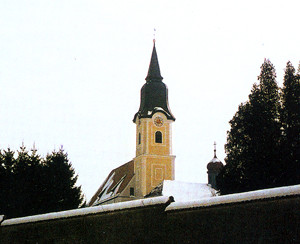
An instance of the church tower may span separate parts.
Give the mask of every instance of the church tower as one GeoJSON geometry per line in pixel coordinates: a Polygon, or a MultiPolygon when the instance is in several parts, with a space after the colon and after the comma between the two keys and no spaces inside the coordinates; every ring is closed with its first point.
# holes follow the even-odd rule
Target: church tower
{"type": "Polygon", "coordinates": [[[135,115],[133,121],[136,125],[136,156],[134,159],[134,168],[136,192],[136,197],[142,197],[149,193],[151,190],[164,180],[174,180],[175,176],[174,168],[175,156],[172,155],[172,132],[171,127],[175,119],[170,110],[168,103],[168,90],[166,85],[162,82],[163,78],[161,75],[154,41],[152,55],[147,76],[146,81],[141,90],[140,106],[138,111],[135,115]]]}

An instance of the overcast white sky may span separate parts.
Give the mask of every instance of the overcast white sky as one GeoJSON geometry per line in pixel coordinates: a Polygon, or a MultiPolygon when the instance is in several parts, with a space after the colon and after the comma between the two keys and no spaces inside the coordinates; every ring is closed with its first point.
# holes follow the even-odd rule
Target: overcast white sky
{"type": "Polygon", "coordinates": [[[226,132],[229,128],[228,122],[237,110],[238,105],[246,100],[253,84],[257,80],[264,58],[269,58],[276,68],[279,86],[282,84],[283,72],[288,59],[298,68],[300,49],[299,14],[300,0],[264,1],[221,1],[190,1],[160,0],[143,1],[35,0],[0,0],[0,148],[5,149],[9,146],[16,151],[23,142],[29,148],[35,143],[39,153],[43,156],[63,145],[79,177],[79,182],[88,201],[111,170],[135,157],[135,127],[132,120],[139,107],[140,91],[147,73],[152,49],[153,29],[156,28],[156,46],[162,75],[169,89],[169,101],[170,107],[177,120],[173,125],[173,153],[176,157],[176,180],[207,183],[206,165],[213,158],[213,142],[217,141],[217,155],[223,162],[226,132]]]}

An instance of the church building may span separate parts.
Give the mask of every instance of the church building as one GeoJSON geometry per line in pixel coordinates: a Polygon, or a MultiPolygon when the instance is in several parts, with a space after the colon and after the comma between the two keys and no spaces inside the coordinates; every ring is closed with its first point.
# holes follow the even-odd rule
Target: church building
{"type": "Polygon", "coordinates": [[[172,153],[172,123],[176,120],[170,109],[168,103],[168,87],[162,82],[163,78],[160,71],[154,39],[153,49],[148,72],[145,83],[141,89],[141,95],[140,106],[137,112],[134,116],[133,121],[136,125],[136,156],[132,161],[128,162],[113,170],[111,172],[87,205],[91,206],[108,203],[125,201],[142,198],[158,185],[164,180],[175,180],[175,171],[174,169],[175,157],[172,153]]]}
{"type": "Polygon", "coordinates": [[[136,125],[136,155],[134,159],[111,171],[106,179],[91,199],[87,206],[94,206],[104,204],[127,201],[146,197],[159,196],[166,194],[178,195],[178,199],[184,196],[181,190],[183,188],[187,189],[188,195],[196,199],[202,196],[214,196],[216,191],[206,184],[179,182],[175,182],[175,157],[172,153],[172,123],[176,120],[170,109],[168,102],[168,87],[163,83],[161,74],[154,39],[152,53],[148,73],[146,78],[146,82],[141,89],[140,102],[140,106],[137,112],[134,116],[133,121],[136,125]]]}

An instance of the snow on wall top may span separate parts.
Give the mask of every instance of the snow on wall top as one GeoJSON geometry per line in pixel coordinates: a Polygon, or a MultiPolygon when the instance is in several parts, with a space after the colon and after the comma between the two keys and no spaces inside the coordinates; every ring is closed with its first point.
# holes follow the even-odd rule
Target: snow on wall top
{"type": "Polygon", "coordinates": [[[206,207],[216,205],[235,203],[263,199],[283,197],[285,196],[300,195],[300,185],[295,185],[293,186],[281,187],[269,189],[260,190],[248,192],[233,194],[221,196],[206,198],[199,200],[183,202],[174,202],[167,206],[166,211],[173,211],[186,209],[206,207]]]}
{"type": "MultiPolygon", "coordinates": [[[[23,224],[42,221],[47,221],[57,219],[76,217],[101,213],[117,211],[122,210],[156,205],[172,203],[166,207],[166,211],[172,211],[195,208],[207,207],[215,205],[231,204],[234,203],[258,200],[272,198],[278,198],[287,196],[300,195],[300,185],[296,185],[292,186],[282,187],[235,194],[220,196],[203,198],[199,200],[188,201],[184,202],[184,201],[173,202],[173,197],[167,196],[154,197],[143,199],[111,204],[103,205],[98,206],[59,212],[56,212],[39,215],[4,220],[0,225],[1,227],[5,226],[23,224]]],[[[3,220],[4,216],[0,216],[3,220]]]]}
{"type": "Polygon", "coordinates": [[[166,204],[171,201],[172,201],[173,197],[165,197],[161,196],[163,197],[158,197],[145,199],[137,200],[130,201],[104,205],[94,207],[90,207],[59,212],[56,212],[38,215],[24,217],[18,218],[8,219],[3,221],[0,226],[4,226],[22,224],[43,221],[47,221],[57,219],[76,217],[95,214],[100,213],[117,211],[122,210],[142,207],[155,205],[166,204]]]}

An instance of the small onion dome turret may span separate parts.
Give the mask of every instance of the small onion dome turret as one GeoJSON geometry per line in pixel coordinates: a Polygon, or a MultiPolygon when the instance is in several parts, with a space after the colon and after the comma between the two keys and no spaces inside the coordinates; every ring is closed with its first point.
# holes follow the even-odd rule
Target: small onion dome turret
{"type": "Polygon", "coordinates": [[[210,171],[220,172],[220,171],[224,166],[222,162],[217,158],[216,153],[216,143],[214,143],[214,156],[212,160],[207,164],[207,168],[209,172],[210,171]]]}
{"type": "Polygon", "coordinates": [[[220,172],[224,166],[222,162],[217,158],[216,153],[216,141],[214,144],[214,156],[212,160],[207,164],[207,170],[208,168],[207,174],[208,172],[208,184],[210,184],[212,188],[217,189],[217,177],[220,172]]]}
{"type": "Polygon", "coordinates": [[[210,171],[220,171],[223,167],[224,166],[222,162],[217,158],[214,157],[209,163],[208,162],[207,169],[210,171]]]}

